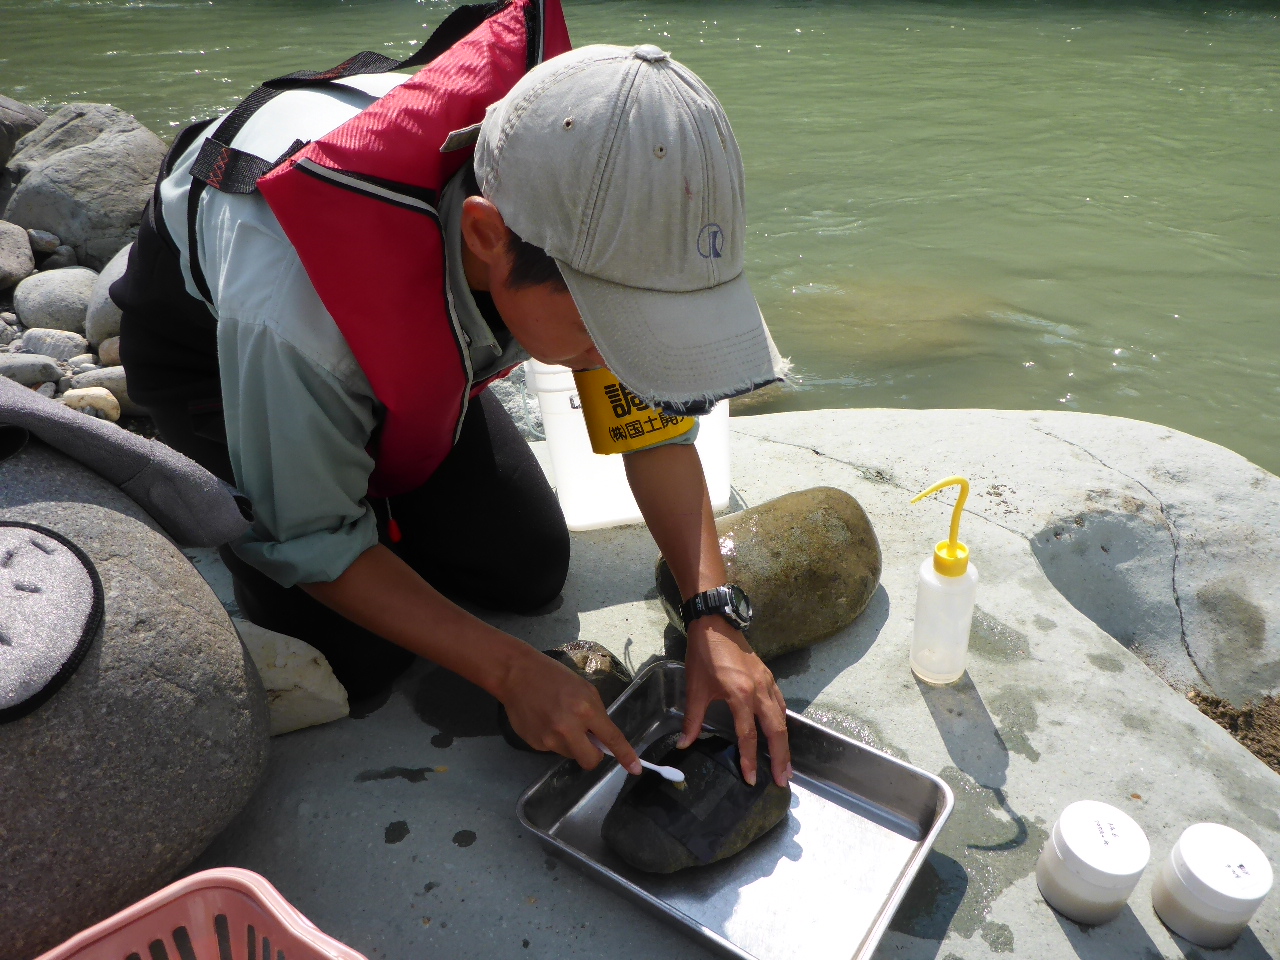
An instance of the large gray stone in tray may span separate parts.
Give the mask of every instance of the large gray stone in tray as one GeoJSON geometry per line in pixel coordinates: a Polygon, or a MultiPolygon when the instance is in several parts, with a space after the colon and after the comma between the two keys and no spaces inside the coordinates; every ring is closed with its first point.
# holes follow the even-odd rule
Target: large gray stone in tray
{"type": "Polygon", "coordinates": [[[0,846],[0,930],[4,931],[3,957],[30,958],[164,885],[185,868],[248,801],[265,766],[269,715],[259,679],[224,610],[199,575],[135,502],[96,474],[34,440],[0,466],[0,520],[36,523],[68,538],[87,554],[101,579],[105,604],[103,628],[78,669],[49,700],[24,717],[0,725],[0,793],[4,795],[3,842],[0,846]]]}
{"type": "Polygon", "coordinates": [[[19,320],[28,328],[48,328],[80,332],[84,330],[87,307],[98,275],[92,270],[82,267],[72,267],[38,273],[22,281],[14,291],[14,306],[19,320]]]}
{"type": "Polygon", "coordinates": [[[132,117],[109,105],[80,103],[66,105],[20,141],[9,167],[20,179],[5,207],[4,218],[23,226],[50,231],[74,248],[78,261],[98,270],[134,237],[165,152],[163,141],[132,117]]]}
{"type": "Polygon", "coordinates": [[[0,290],[10,287],[27,277],[35,270],[35,260],[26,232],[21,226],[0,220],[0,290]]]}

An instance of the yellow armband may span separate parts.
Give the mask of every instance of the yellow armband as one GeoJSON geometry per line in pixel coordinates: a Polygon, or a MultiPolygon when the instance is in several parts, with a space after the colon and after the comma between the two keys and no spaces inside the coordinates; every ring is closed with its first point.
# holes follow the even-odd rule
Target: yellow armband
{"type": "Polygon", "coordinates": [[[687,433],[694,426],[695,418],[671,415],[653,408],[630,392],[608,368],[573,373],[593,451],[597,454],[628,453],[652,447],[687,433]]]}

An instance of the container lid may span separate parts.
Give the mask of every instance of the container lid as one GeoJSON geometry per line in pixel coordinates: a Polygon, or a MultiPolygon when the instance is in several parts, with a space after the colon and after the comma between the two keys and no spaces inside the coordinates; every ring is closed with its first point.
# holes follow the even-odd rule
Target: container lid
{"type": "Polygon", "coordinates": [[[1220,910],[1250,912],[1263,900],[1271,888],[1273,875],[1268,859],[1255,843],[1234,829],[1219,824],[1199,823],[1187,828],[1173,848],[1171,859],[1174,870],[1192,894],[1207,904],[1220,910]]]}
{"type": "Polygon", "coordinates": [[[1130,887],[1142,873],[1150,859],[1150,846],[1143,830],[1131,817],[1114,807],[1098,801],[1085,800],[1075,802],[1066,807],[1053,828],[1053,840],[1060,856],[1071,871],[1093,885],[1108,889],[1130,887]]]}

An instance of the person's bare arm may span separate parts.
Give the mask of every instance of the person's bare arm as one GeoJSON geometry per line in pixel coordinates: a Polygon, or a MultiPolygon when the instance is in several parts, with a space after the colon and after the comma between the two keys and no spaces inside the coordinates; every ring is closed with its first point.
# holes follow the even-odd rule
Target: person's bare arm
{"type": "Polygon", "coordinates": [[[351,621],[388,640],[465,677],[503,702],[514,730],[536,749],[550,750],[578,761],[585,769],[593,769],[603,756],[587,739],[588,732],[595,734],[631,773],[641,773],[635,750],[607,715],[596,688],[563,665],[470,614],[437,592],[400,558],[379,543],[364,552],[333,582],[300,584],[307,593],[351,621]]]}
{"type": "MultiPolygon", "coordinates": [[[[709,703],[725,699],[733,714],[741,753],[743,775],[749,784],[756,783],[757,719],[768,740],[774,782],[784,786],[791,774],[784,700],[770,671],[753,651],[740,632],[719,615],[701,617],[690,626],[686,659],[686,716],[680,747],[687,747],[699,734],[709,703]]],[[[693,444],[672,444],[624,455],[629,484],[649,528],[676,579],[683,600],[726,583],[726,575],[700,459],[693,444]]]]}

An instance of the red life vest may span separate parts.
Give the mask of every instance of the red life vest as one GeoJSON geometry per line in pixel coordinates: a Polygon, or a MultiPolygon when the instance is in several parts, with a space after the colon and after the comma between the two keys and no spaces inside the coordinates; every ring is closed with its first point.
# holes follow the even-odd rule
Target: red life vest
{"type": "Polygon", "coordinates": [[[465,161],[471,162],[472,148],[441,150],[450,134],[481,123],[489,105],[501,99],[533,65],[571,49],[559,0],[513,0],[412,77],[346,123],[308,145],[256,183],[299,256],[313,286],[339,328],[385,411],[371,450],[376,461],[368,492],[377,497],[413,490],[428,479],[453,448],[468,401],[490,382],[474,382],[467,345],[451,314],[445,288],[444,238],[435,208],[436,197],[465,161]]]}

